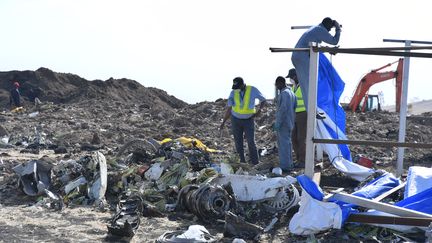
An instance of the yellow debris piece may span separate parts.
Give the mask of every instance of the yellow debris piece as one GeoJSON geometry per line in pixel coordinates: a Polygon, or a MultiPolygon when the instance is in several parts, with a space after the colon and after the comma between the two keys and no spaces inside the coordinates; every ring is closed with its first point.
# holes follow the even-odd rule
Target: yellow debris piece
{"type": "MultiPolygon", "coordinates": [[[[199,140],[194,138],[181,137],[174,140],[181,143],[185,146],[189,148],[195,147],[207,152],[212,153],[220,152],[220,150],[217,150],[209,148],[199,140]]],[[[173,141],[173,139],[169,138],[166,138],[159,143],[162,144],[173,141]]]]}
{"type": "Polygon", "coordinates": [[[13,109],[10,111],[16,113],[23,112],[25,111],[24,107],[17,107],[13,109]]]}

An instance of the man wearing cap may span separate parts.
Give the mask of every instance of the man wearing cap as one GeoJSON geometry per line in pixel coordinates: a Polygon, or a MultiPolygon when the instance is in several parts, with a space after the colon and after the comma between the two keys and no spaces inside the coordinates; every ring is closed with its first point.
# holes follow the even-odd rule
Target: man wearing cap
{"type": "Polygon", "coordinates": [[[286,78],[289,78],[294,81],[293,91],[296,97],[297,101],[297,105],[295,111],[296,115],[295,116],[295,120],[294,127],[292,133],[292,142],[298,165],[299,164],[304,165],[305,160],[305,156],[306,144],[305,145],[306,137],[306,132],[307,114],[303,99],[301,90],[295,68],[291,68],[286,78]]]}
{"type": "Polygon", "coordinates": [[[287,87],[286,80],[282,76],[276,77],[275,86],[280,91],[276,99],[276,119],[273,128],[277,133],[278,149],[280,164],[280,168],[285,172],[286,172],[293,168],[292,153],[292,144],[291,137],[295,119],[296,97],[289,87],[287,87]]]}
{"type": "Polygon", "coordinates": [[[258,164],[259,161],[258,156],[258,152],[256,147],[254,134],[255,126],[254,118],[260,114],[261,110],[264,105],[266,100],[259,90],[253,86],[246,85],[241,77],[236,77],[233,81],[232,90],[229,95],[227,107],[220,129],[224,127],[225,122],[231,117],[231,126],[235,144],[236,150],[239,155],[241,162],[246,162],[244,153],[243,140],[243,136],[245,135],[247,141],[249,152],[249,158],[252,164],[258,164]],[[257,98],[259,101],[259,108],[255,109],[255,102],[257,98]]]}
{"type": "MultiPolygon", "coordinates": [[[[334,45],[338,44],[340,36],[341,30],[341,26],[337,21],[327,17],[322,20],[321,23],[308,29],[300,38],[294,48],[309,48],[309,43],[312,42],[319,44],[319,43],[323,42],[334,45]],[[335,34],[331,35],[329,32],[335,26],[335,34]]],[[[308,105],[309,72],[309,62],[310,60],[308,51],[294,51],[291,59],[294,66],[297,72],[297,74],[301,88],[306,109],[307,109],[308,105]]]]}
{"type": "Polygon", "coordinates": [[[14,82],[13,84],[14,88],[10,90],[10,100],[9,104],[12,110],[13,109],[19,107],[21,107],[20,93],[19,90],[20,84],[18,82],[14,82]]]}

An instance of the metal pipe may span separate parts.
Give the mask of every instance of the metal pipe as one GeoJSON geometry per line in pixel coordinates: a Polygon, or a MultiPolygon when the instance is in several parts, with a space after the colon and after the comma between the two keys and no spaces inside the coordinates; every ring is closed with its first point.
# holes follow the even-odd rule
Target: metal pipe
{"type": "Polygon", "coordinates": [[[312,25],[307,25],[303,26],[291,26],[291,28],[292,30],[297,29],[308,29],[312,27],[312,25]]]}
{"type": "MultiPolygon", "coordinates": [[[[409,74],[410,56],[404,58],[403,66],[402,87],[402,95],[400,111],[399,133],[398,142],[405,142],[406,128],[407,103],[408,91],[409,74]]],[[[404,153],[405,147],[399,147],[397,152],[397,168],[396,173],[398,177],[402,175],[403,171],[403,165],[404,153]]],[[[411,41],[407,40],[405,43],[406,47],[411,45],[411,41]]],[[[407,49],[406,52],[410,52],[407,49]]]]}
{"type": "Polygon", "coordinates": [[[306,142],[305,171],[305,175],[312,179],[314,174],[315,152],[315,148],[314,144],[312,140],[314,136],[315,130],[316,121],[317,91],[318,67],[319,57],[319,53],[314,51],[313,48],[314,43],[310,43],[310,54],[309,77],[308,83],[309,82],[307,114],[307,125],[306,142]]]}

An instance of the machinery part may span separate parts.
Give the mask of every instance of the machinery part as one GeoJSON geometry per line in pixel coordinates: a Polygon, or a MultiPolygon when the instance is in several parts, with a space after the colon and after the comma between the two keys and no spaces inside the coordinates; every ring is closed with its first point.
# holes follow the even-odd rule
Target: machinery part
{"type": "Polygon", "coordinates": [[[292,184],[287,187],[283,188],[279,191],[273,199],[268,200],[264,202],[264,207],[268,210],[272,212],[277,212],[286,211],[298,204],[300,200],[300,198],[298,190],[292,184]]]}
{"type": "Polygon", "coordinates": [[[44,193],[44,189],[48,189],[51,185],[51,172],[52,166],[45,162],[36,160],[32,160],[27,163],[18,165],[13,168],[14,172],[19,176],[19,186],[23,191],[26,194],[30,196],[35,196],[40,195],[44,193]]]}
{"type": "Polygon", "coordinates": [[[227,212],[225,215],[224,236],[232,237],[230,236],[232,236],[240,238],[249,239],[254,239],[258,236],[263,232],[263,228],[258,225],[245,221],[243,218],[236,215],[231,212],[227,212]]]}
{"type": "Polygon", "coordinates": [[[133,195],[125,199],[121,199],[117,205],[117,212],[111,220],[109,225],[107,225],[108,231],[110,233],[118,236],[133,237],[140,224],[140,219],[141,213],[143,209],[143,199],[137,195],[133,195]]]}
{"type": "Polygon", "coordinates": [[[205,221],[209,221],[213,219],[219,219],[224,217],[226,211],[227,211],[231,208],[234,201],[233,197],[223,188],[220,186],[216,186],[207,184],[203,184],[199,186],[193,185],[189,185],[181,189],[178,195],[177,206],[178,204],[179,209],[185,209],[190,212],[194,214],[200,218],[205,221]]]}

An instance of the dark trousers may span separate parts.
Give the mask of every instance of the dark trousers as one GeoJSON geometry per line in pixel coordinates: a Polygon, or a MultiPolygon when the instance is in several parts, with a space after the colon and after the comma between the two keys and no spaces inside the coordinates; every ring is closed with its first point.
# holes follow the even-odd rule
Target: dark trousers
{"type": "Polygon", "coordinates": [[[306,139],[307,117],[307,113],[305,110],[304,112],[300,112],[296,113],[294,128],[292,132],[292,141],[293,147],[296,157],[298,163],[305,163],[305,155],[306,145],[305,143],[306,139]]]}
{"type": "Polygon", "coordinates": [[[256,147],[254,135],[255,124],[253,118],[247,119],[239,119],[233,116],[231,116],[232,131],[234,138],[236,150],[239,155],[241,162],[246,162],[244,152],[243,139],[245,134],[247,142],[249,151],[249,158],[252,164],[258,164],[258,152],[256,147]]]}

